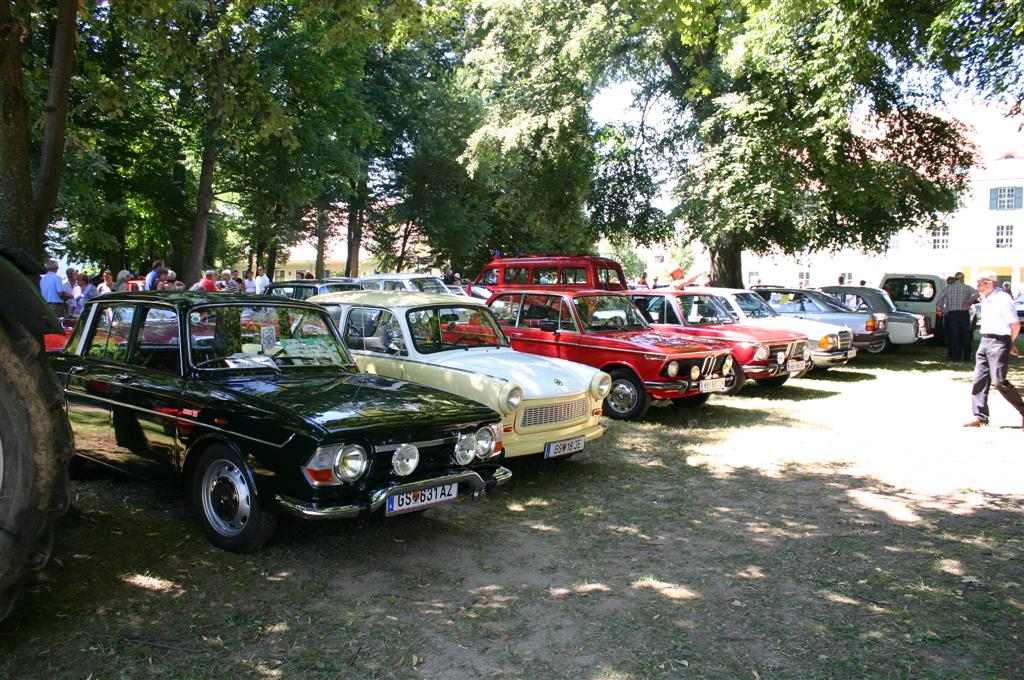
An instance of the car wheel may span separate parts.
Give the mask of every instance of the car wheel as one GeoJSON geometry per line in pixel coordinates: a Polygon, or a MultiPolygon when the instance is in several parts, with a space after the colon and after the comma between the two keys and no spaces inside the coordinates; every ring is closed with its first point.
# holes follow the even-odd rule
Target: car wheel
{"type": "Polygon", "coordinates": [[[756,379],[756,382],[760,385],[767,387],[780,387],[788,381],[790,377],[787,373],[785,375],[768,378],[756,379]]]}
{"type": "Polygon", "coordinates": [[[888,343],[888,339],[887,339],[875,344],[867,346],[863,349],[868,352],[872,354],[880,354],[885,351],[888,343]]]}
{"type": "Polygon", "coordinates": [[[741,366],[734,362],[732,369],[732,373],[734,376],[734,380],[733,385],[724,392],[721,393],[724,395],[732,396],[739,394],[743,389],[747,379],[746,375],[741,366]]]}
{"type": "Polygon", "coordinates": [[[204,451],[194,470],[192,491],[194,506],[208,539],[216,546],[229,551],[241,553],[252,552],[263,546],[270,538],[276,526],[277,516],[262,508],[256,494],[251,475],[244,463],[235,452],[224,446],[216,445],[204,451]]]}
{"type": "Polygon", "coordinates": [[[64,407],[62,387],[46,361],[40,343],[16,322],[0,317],[0,386],[5,396],[0,402],[0,621],[9,612],[29,572],[41,569],[46,563],[53,545],[53,519],[67,508],[67,469],[73,448],[73,438],[64,407]]]}
{"type": "Polygon", "coordinates": [[[711,395],[710,393],[704,393],[688,397],[680,397],[671,399],[672,402],[677,405],[691,408],[700,406],[706,403],[709,399],[711,395]]]}
{"type": "Polygon", "coordinates": [[[638,419],[646,413],[650,403],[650,396],[645,390],[639,378],[629,369],[616,369],[609,371],[612,381],[611,389],[604,401],[604,413],[613,419],[628,420],[638,419]]]}

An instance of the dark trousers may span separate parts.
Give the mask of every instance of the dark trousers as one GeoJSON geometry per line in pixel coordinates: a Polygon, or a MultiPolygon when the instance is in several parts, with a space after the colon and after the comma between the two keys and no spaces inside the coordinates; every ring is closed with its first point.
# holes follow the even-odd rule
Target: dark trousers
{"type": "Polygon", "coordinates": [[[945,329],[949,357],[955,361],[971,360],[972,336],[969,312],[965,310],[956,310],[954,311],[947,311],[944,317],[945,329]]]}
{"type": "Polygon", "coordinates": [[[988,398],[990,385],[994,386],[999,393],[1024,417],[1024,401],[1018,392],[1007,380],[1008,361],[1010,354],[1010,336],[983,336],[976,355],[976,362],[972,392],[972,410],[975,417],[988,422],[989,417],[988,398]]]}

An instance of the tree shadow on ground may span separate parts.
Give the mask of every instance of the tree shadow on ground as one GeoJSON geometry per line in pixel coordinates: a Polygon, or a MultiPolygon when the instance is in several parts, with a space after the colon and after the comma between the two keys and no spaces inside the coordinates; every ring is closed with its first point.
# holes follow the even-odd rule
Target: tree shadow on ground
{"type": "MultiPolygon", "coordinates": [[[[32,678],[81,676],[182,677],[215,677],[686,677],[887,678],[1017,677],[1024,658],[1024,542],[1021,497],[984,494],[925,495],[838,470],[812,472],[793,464],[772,475],[744,467],[727,473],[687,464],[687,458],[711,429],[691,431],[646,422],[615,429],[574,459],[555,462],[534,458],[509,461],[514,481],[479,501],[434,509],[419,517],[285,526],[269,548],[254,555],[234,555],[210,547],[179,496],[131,480],[99,474],[72,487],[80,511],[60,521],[54,559],[0,630],[0,677],[32,678]],[[668,430],[676,435],[670,446],[652,447],[668,430]]],[[[658,409],[651,414],[677,427],[685,420],[677,411],[658,409]]]]}
{"type": "Polygon", "coordinates": [[[843,367],[844,368],[831,368],[825,371],[819,370],[813,370],[803,377],[804,380],[815,381],[826,381],[847,383],[869,381],[875,380],[876,376],[872,374],[843,367]]]}
{"type": "Polygon", "coordinates": [[[738,398],[745,398],[762,399],[774,401],[792,401],[797,402],[821,399],[839,395],[840,392],[795,384],[792,379],[780,387],[768,387],[753,383],[748,383],[739,394],[734,396],[738,398]]]}

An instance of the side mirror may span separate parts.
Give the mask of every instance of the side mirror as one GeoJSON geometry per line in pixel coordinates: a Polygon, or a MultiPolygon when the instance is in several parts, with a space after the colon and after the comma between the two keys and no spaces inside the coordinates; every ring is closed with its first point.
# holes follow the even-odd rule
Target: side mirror
{"type": "Polygon", "coordinates": [[[539,327],[541,331],[546,332],[554,333],[558,333],[558,322],[549,320],[542,320],[539,327]]]}

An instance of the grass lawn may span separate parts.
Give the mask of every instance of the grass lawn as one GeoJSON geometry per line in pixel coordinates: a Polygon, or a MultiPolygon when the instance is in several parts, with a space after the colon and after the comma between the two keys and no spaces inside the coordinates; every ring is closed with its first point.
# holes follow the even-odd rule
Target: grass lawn
{"type": "MultiPolygon", "coordinates": [[[[974,431],[959,427],[970,415],[970,368],[944,361],[942,349],[916,346],[878,357],[862,355],[849,367],[809,376],[770,391],[751,384],[736,398],[714,398],[702,408],[655,406],[641,423],[612,423],[608,435],[575,459],[551,463],[518,460],[511,483],[482,500],[437,508],[418,516],[330,524],[286,523],[266,551],[242,557],[213,549],[202,536],[183,498],[97,469],[71,486],[75,508],[59,524],[54,559],[0,629],[0,677],[5,678],[621,678],[1020,678],[1024,672],[1024,440],[1016,413],[993,393],[991,427],[974,431]]],[[[1024,388],[1024,362],[1012,378],[1024,388]]]]}

